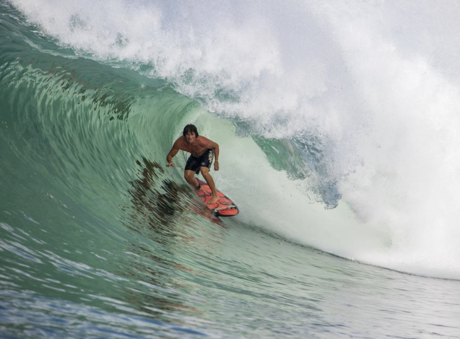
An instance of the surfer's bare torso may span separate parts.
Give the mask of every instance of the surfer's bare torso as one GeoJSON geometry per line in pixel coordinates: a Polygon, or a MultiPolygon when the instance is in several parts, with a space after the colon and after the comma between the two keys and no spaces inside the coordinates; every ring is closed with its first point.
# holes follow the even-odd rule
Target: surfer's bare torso
{"type": "Polygon", "coordinates": [[[193,143],[191,144],[187,142],[186,137],[182,136],[176,141],[174,146],[175,146],[181,150],[188,152],[194,157],[199,157],[203,155],[208,149],[213,148],[209,139],[206,138],[201,136],[196,137],[193,143]]]}
{"type": "Polygon", "coordinates": [[[218,160],[219,154],[219,145],[213,141],[205,137],[201,136],[197,136],[193,133],[186,133],[186,134],[178,138],[175,142],[167,157],[168,166],[174,166],[172,159],[178,152],[180,150],[182,150],[191,153],[192,157],[198,158],[200,157],[209,150],[213,150],[215,157],[214,168],[216,171],[219,170],[219,164],[218,160]]]}

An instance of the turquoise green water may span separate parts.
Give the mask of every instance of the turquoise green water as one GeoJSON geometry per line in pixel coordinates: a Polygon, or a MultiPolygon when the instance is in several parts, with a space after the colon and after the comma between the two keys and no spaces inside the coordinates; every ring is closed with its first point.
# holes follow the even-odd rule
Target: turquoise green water
{"type": "MultiPolygon", "coordinates": [[[[96,58],[59,43],[45,34],[8,3],[0,2],[0,334],[4,338],[138,338],[177,337],[256,338],[260,337],[355,338],[451,338],[460,337],[460,282],[433,275],[429,268],[417,275],[409,274],[414,268],[390,270],[393,257],[389,255],[386,267],[379,258],[369,265],[354,259],[354,246],[362,242],[344,238],[349,215],[338,202],[341,196],[334,178],[327,178],[327,146],[319,136],[268,138],[255,131],[250,119],[217,116],[203,108],[207,101],[199,96],[187,96],[178,84],[160,76],[148,76],[154,67],[134,65],[126,61],[96,58]],[[186,122],[195,122],[204,134],[219,142],[222,150],[222,171],[213,173],[220,188],[234,198],[240,208],[240,216],[220,220],[211,217],[181,177],[185,156],[177,155],[175,169],[165,168],[165,156],[186,122]],[[280,193],[279,200],[268,193],[280,193]]],[[[391,250],[388,231],[367,231],[357,226],[365,240],[391,250]]],[[[217,93],[226,101],[231,97],[217,93]]]]}

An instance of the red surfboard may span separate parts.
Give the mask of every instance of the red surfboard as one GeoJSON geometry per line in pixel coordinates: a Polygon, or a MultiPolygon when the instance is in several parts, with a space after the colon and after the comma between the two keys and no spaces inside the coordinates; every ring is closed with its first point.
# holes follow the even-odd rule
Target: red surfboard
{"type": "Polygon", "coordinates": [[[206,205],[213,213],[214,215],[222,217],[228,217],[238,215],[239,211],[237,207],[231,199],[221,192],[217,191],[219,199],[216,203],[207,205],[207,202],[211,199],[212,195],[211,189],[207,183],[199,179],[197,179],[200,185],[201,185],[201,189],[195,191],[198,196],[206,205]]]}

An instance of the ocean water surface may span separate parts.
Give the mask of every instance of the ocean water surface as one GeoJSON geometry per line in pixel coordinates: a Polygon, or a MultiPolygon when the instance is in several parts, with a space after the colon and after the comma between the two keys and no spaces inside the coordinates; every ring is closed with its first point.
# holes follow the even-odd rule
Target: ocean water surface
{"type": "Polygon", "coordinates": [[[456,2],[400,1],[195,1],[113,0],[109,2],[94,0],[0,0],[0,338],[179,338],[460,338],[460,156],[457,149],[460,142],[460,5],[456,2]],[[182,177],[187,154],[177,154],[174,168],[166,168],[165,156],[187,123],[195,124],[201,134],[220,144],[220,171],[211,171],[218,187],[236,202],[241,211],[237,217],[218,219],[209,214],[182,177]]]}

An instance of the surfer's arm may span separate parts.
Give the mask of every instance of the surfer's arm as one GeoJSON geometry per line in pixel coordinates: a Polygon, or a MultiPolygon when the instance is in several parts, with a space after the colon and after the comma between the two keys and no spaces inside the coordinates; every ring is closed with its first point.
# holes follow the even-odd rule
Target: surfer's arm
{"type": "Polygon", "coordinates": [[[203,146],[209,149],[213,149],[214,151],[215,160],[214,163],[214,170],[218,171],[219,169],[219,146],[217,143],[213,141],[203,137],[204,144],[203,146]]]}
{"type": "Polygon", "coordinates": [[[176,142],[171,149],[166,158],[167,162],[166,166],[168,167],[173,166],[174,168],[174,164],[172,160],[173,158],[178,152],[180,150],[178,146],[177,148],[176,142]]]}
{"type": "Polygon", "coordinates": [[[214,166],[214,170],[218,171],[219,169],[219,160],[218,162],[219,154],[219,145],[217,143],[213,142],[212,143],[214,147],[214,153],[215,157],[214,166]]]}

